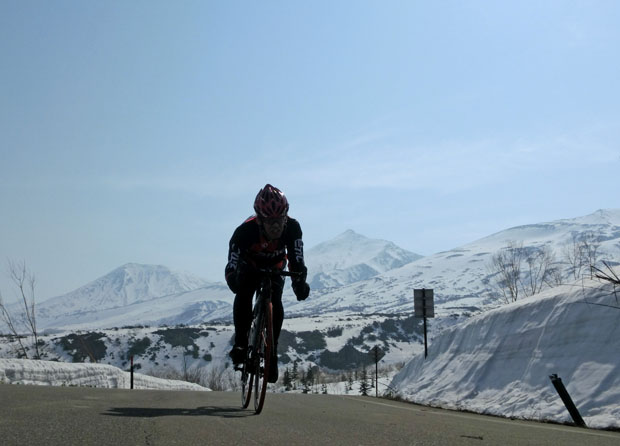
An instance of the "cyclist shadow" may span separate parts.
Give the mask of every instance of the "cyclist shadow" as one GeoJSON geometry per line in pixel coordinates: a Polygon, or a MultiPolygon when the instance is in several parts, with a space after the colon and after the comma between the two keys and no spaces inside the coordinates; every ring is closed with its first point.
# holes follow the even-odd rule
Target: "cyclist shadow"
{"type": "Polygon", "coordinates": [[[227,418],[241,418],[255,415],[253,411],[248,410],[237,407],[222,407],[206,406],[192,409],[182,408],[142,408],[130,407],[112,408],[102,414],[106,416],[123,417],[130,417],[151,418],[171,416],[207,416],[227,418]]]}

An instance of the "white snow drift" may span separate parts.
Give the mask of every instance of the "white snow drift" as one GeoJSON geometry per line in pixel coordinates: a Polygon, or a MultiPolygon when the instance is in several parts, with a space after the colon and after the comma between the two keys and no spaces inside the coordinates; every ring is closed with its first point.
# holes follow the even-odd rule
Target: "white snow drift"
{"type": "MultiPolygon", "coordinates": [[[[0,383],[35,385],[70,386],[82,386],[104,388],[130,388],[130,373],[113,366],[101,364],[90,364],[68,363],[35,360],[15,359],[0,359],[0,383]]],[[[199,385],[182,381],[162,379],[134,373],[134,389],[186,390],[203,391],[207,389],[199,385]]]]}
{"type": "Polygon", "coordinates": [[[560,422],[572,421],[569,414],[551,383],[549,376],[556,373],[562,380],[588,427],[620,427],[620,302],[613,284],[588,280],[548,290],[536,296],[481,314],[442,332],[429,347],[429,356],[419,355],[410,361],[393,380],[392,385],[402,397],[410,401],[437,406],[519,418],[549,420],[560,422]]]}

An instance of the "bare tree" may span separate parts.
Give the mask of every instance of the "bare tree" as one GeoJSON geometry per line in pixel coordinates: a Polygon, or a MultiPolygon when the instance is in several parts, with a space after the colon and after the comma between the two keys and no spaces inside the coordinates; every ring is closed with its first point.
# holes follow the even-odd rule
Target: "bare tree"
{"type": "Polygon", "coordinates": [[[548,277],[546,281],[546,285],[550,287],[550,288],[561,285],[564,283],[562,274],[562,270],[560,266],[562,262],[554,262],[550,268],[548,273],[548,277]]]}
{"type": "Polygon", "coordinates": [[[519,292],[523,259],[525,256],[525,252],[523,248],[523,243],[518,243],[511,240],[506,247],[502,249],[492,256],[491,265],[491,271],[496,277],[498,287],[500,290],[506,303],[518,301],[519,296],[519,292]]]}
{"type": "Polygon", "coordinates": [[[599,259],[599,250],[600,246],[599,237],[592,233],[593,232],[589,232],[583,235],[581,242],[583,262],[587,267],[592,277],[594,273],[593,271],[597,264],[599,259]]]}
{"type": "Polygon", "coordinates": [[[592,269],[596,266],[599,260],[599,251],[600,245],[599,238],[594,232],[587,232],[583,233],[573,233],[570,241],[564,245],[563,251],[564,257],[568,263],[574,279],[576,280],[580,278],[584,270],[589,270],[592,274],[592,269]]]}
{"type": "Polygon", "coordinates": [[[9,331],[13,338],[17,340],[19,347],[18,355],[27,359],[28,358],[28,354],[26,349],[22,342],[22,335],[19,333],[12,316],[3,299],[0,292],[0,316],[2,320],[7,327],[9,331]]]}
{"type": "Polygon", "coordinates": [[[579,233],[573,233],[570,241],[565,244],[563,248],[563,254],[566,261],[568,263],[574,279],[576,280],[580,277],[582,268],[582,258],[579,237],[579,233]]]}
{"type": "Polygon", "coordinates": [[[561,283],[561,276],[556,266],[555,255],[549,246],[523,248],[523,242],[509,241],[508,245],[492,256],[489,272],[495,277],[497,287],[500,291],[506,303],[514,302],[518,300],[520,296],[530,296],[541,292],[544,286],[553,286],[561,283]]]}
{"type": "Polygon", "coordinates": [[[532,249],[527,256],[526,261],[528,268],[526,276],[524,279],[526,281],[523,287],[525,291],[526,296],[534,295],[542,291],[543,287],[551,283],[552,275],[554,269],[555,255],[549,246],[545,245],[544,247],[532,249]]]}
{"type": "Polygon", "coordinates": [[[29,272],[24,261],[17,263],[9,261],[10,277],[19,290],[21,302],[23,306],[24,311],[22,315],[23,322],[34,339],[35,355],[35,359],[40,359],[38,334],[36,320],[35,278],[33,274],[29,272]]]}
{"type": "Polygon", "coordinates": [[[594,296],[583,297],[588,305],[594,305],[616,309],[620,309],[620,277],[613,267],[611,262],[610,262],[604,260],[601,262],[605,269],[599,268],[595,266],[592,267],[592,278],[606,285],[611,285],[611,290],[605,286],[601,288],[601,293],[594,296]],[[608,296],[614,296],[616,304],[611,303],[592,302],[592,299],[602,298],[608,296]],[[606,291],[602,291],[605,287],[606,291]]]}
{"type": "MultiPolygon", "coordinates": [[[[21,317],[19,321],[29,334],[33,336],[35,353],[34,359],[40,359],[38,332],[36,321],[35,277],[27,268],[24,261],[17,263],[9,260],[9,276],[11,280],[17,288],[19,293],[20,306],[22,309],[21,317]]],[[[0,296],[0,314],[3,321],[13,336],[17,339],[20,346],[21,353],[24,357],[28,358],[27,350],[21,341],[21,337],[20,329],[9,309],[0,296]]]]}

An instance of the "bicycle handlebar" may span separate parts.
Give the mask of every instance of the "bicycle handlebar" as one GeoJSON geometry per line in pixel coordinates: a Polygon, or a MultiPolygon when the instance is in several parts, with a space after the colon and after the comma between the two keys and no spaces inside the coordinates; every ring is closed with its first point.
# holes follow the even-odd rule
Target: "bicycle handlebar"
{"type": "Polygon", "coordinates": [[[257,270],[261,273],[267,275],[278,276],[298,277],[302,276],[303,272],[298,272],[276,269],[277,268],[271,269],[258,268],[257,270]]]}

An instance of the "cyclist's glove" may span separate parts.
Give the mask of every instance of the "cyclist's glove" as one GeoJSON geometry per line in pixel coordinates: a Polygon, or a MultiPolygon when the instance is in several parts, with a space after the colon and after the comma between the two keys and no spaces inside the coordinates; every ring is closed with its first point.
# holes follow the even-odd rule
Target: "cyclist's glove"
{"type": "Polygon", "coordinates": [[[310,292],[310,288],[308,284],[304,281],[295,281],[297,282],[293,282],[292,287],[298,301],[302,301],[304,300],[308,297],[310,292]]]}
{"type": "Polygon", "coordinates": [[[307,277],[307,268],[305,265],[301,265],[300,269],[298,271],[294,271],[298,274],[292,276],[292,280],[293,284],[305,282],[307,277]]]}

